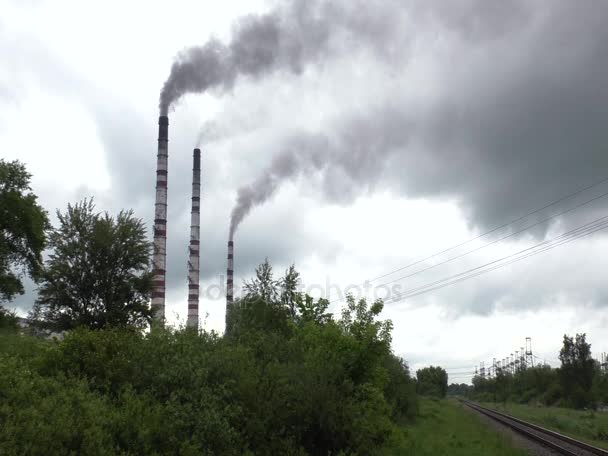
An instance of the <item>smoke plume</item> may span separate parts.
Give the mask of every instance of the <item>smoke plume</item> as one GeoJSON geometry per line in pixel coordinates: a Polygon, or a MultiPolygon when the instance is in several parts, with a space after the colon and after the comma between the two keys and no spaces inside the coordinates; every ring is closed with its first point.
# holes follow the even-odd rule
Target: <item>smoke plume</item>
{"type": "Polygon", "coordinates": [[[392,28],[397,27],[397,15],[399,2],[390,1],[378,2],[381,7],[374,7],[375,1],[352,0],[344,5],[321,0],[295,0],[267,14],[247,16],[238,21],[234,28],[231,41],[227,44],[212,38],[204,45],[186,49],[179,54],[172,66],[170,74],[161,91],[159,105],[160,115],[166,115],[173,104],[188,93],[202,93],[210,90],[229,91],[240,76],[259,78],[273,71],[286,70],[297,74],[312,62],[318,61],[332,49],[339,46],[339,38],[345,35],[357,38],[357,43],[368,44],[378,48],[382,48],[392,28]],[[391,13],[386,4],[394,7],[391,13]],[[366,12],[363,20],[361,11],[366,12]]]}
{"type": "Polygon", "coordinates": [[[272,197],[280,187],[283,181],[287,180],[307,171],[320,170],[325,166],[326,160],[321,156],[329,151],[329,144],[323,136],[303,135],[290,138],[282,152],[275,156],[270,165],[254,182],[239,189],[237,193],[237,202],[232,211],[229,232],[229,239],[232,240],[236,229],[246,216],[253,208],[262,204],[272,197]]]}
{"type": "Polygon", "coordinates": [[[408,115],[398,107],[384,106],[375,111],[337,122],[332,129],[332,136],[319,133],[298,132],[292,134],[285,140],[269,166],[251,183],[240,188],[237,192],[237,200],[231,214],[229,238],[233,239],[234,234],[240,224],[253,208],[261,205],[274,196],[284,182],[302,176],[312,179],[317,174],[322,180],[321,190],[326,199],[344,203],[374,189],[386,166],[387,158],[403,150],[409,140],[412,126],[408,115]]]}
{"type": "Polygon", "coordinates": [[[278,68],[284,68],[294,72],[299,72],[305,62],[314,58],[325,49],[328,37],[327,25],[323,20],[313,17],[310,8],[293,8],[291,12],[300,15],[291,15],[279,10],[263,15],[253,15],[242,18],[235,27],[231,42],[226,45],[214,38],[202,46],[186,49],[179,54],[172,66],[169,78],[165,83],[160,96],[160,115],[166,115],[171,105],[184,95],[190,93],[201,93],[211,89],[230,90],[239,76],[259,77],[278,68]]]}
{"type": "MultiPolygon", "coordinates": [[[[608,5],[601,3],[586,9],[575,8],[565,0],[548,9],[527,4],[513,16],[503,17],[499,9],[478,8],[476,16],[445,2],[425,2],[423,7],[437,7],[432,13],[436,20],[425,36],[453,31],[461,40],[448,40],[451,55],[458,55],[459,68],[454,68],[452,58],[439,65],[437,86],[432,95],[416,101],[395,91],[389,93],[392,106],[381,105],[371,109],[353,111],[358,118],[348,120],[349,114],[341,114],[339,122],[323,123],[324,136],[303,135],[296,141],[290,138],[267,169],[249,186],[240,188],[231,223],[232,234],[251,209],[268,200],[286,179],[304,175],[309,184],[319,184],[323,198],[332,202],[347,203],[358,196],[381,187],[410,198],[448,198],[458,203],[473,226],[486,230],[605,178],[608,111],[608,97],[603,76],[608,72],[608,60],[600,57],[608,52],[608,5]],[[561,31],[573,24],[582,27],[565,49],[560,43],[561,31]]],[[[603,199],[559,221],[571,227],[605,210],[607,201],[603,199]]],[[[569,201],[575,204],[605,191],[605,186],[569,201]]],[[[546,223],[530,234],[542,239],[550,225],[546,223]]],[[[553,208],[535,217],[542,218],[553,212],[553,208]]],[[[488,3],[472,1],[473,6],[488,3]]]]}

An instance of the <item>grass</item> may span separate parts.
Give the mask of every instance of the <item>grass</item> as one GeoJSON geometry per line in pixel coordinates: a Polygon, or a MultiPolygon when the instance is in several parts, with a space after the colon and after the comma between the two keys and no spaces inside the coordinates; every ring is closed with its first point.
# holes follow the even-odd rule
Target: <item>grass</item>
{"type": "Polygon", "coordinates": [[[473,456],[523,456],[528,454],[525,450],[514,448],[509,437],[495,430],[480,419],[476,414],[464,409],[458,402],[450,400],[443,400],[421,399],[421,413],[415,424],[405,428],[403,442],[388,451],[387,455],[399,455],[424,456],[428,455],[473,456]]]}
{"type": "Polygon", "coordinates": [[[539,425],[587,442],[593,445],[603,448],[608,449],[608,412],[583,411],[563,408],[535,406],[507,403],[506,407],[501,404],[483,404],[486,406],[509,414],[519,418],[539,425]]]}

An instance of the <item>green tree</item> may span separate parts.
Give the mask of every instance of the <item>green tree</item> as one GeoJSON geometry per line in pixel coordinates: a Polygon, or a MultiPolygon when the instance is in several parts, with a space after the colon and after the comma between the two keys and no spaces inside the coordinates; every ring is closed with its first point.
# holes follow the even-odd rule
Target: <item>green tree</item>
{"type": "Polygon", "coordinates": [[[260,298],[267,303],[276,303],[279,295],[278,282],[273,277],[273,271],[268,259],[267,257],[264,262],[256,268],[256,277],[244,284],[245,292],[245,298],[247,299],[260,298]]]}
{"type": "Polygon", "coordinates": [[[116,327],[143,327],[150,322],[152,312],[148,303],[151,286],[151,274],[148,268],[151,245],[146,239],[146,230],[143,222],[133,216],[132,211],[121,211],[116,217],[96,212],[92,200],[85,200],[73,206],[69,205],[65,214],[58,211],[59,227],[51,232],[48,243],[52,250],[43,273],[38,299],[29,318],[38,324],[60,330],[83,326],[93,328],[116,327]]]}
{"type": "Polygon", "coordinates": [[[110,328],[95,330],[83,327],[70,331],[61,342],[52,342],[35,338],[0,335],[0,390],[3,394],[0,410],[0,448],[7,447],[7,454],[47,455],[68,447],[73,454],[238,455],[270,454],[303,455],[360,455],[383,454],[386,445],[403,439],[403,424],[411,420],[418,410],[414,384],[405,361],[393,355],[390,345],[390,322],[380,321],[381,302],[370,304],[350,298],[344,313],[345,321],[335,320],[326,313],[327,301],[302,296],[308,310],[293,319],[287,307],[278,300],[269,302],[256,295],[234,307],[240,320],[234,331],[222,336],[212,332],[165,328],[149,332],[110,328]]]}
{"type": "Polygon", "coordinates": [[[296,305],[300,321],[304,323],[312,321],[318,324],[324,324],[331,320],[333,315],[327,312],[329,305],[329,301],[326,299],[320,298],[315,302],[313,298],[309,295],[301,296],[301,295],[297,297],[296,305]]]}
{"type": "Polygon", "coordinates": [[[463,383],[458,384],[456,383],[452,383],[448,385],[447,395],[452,396],[468,396],[471,392],[473,390],[473,386],[463,383]]]}
{"type": "Polygon", "coordinates": [[[443,368],[431,366],[421,369],[419,369],[416,374],[417,378],[417,390],[419,394],[432,396],[442,398],[446,396],[448,387],[447,383],[448,379],[447,373],[443,368]]]}
{"type": "Polygon", "coordinates": [[[418,402],[416,394],[416,385],[410,374],[409,367],[404,359],[391,354],[385,358],[385,368],[388,374],[388,381],[384,389],[384,395],[387,400],[392,406],[392,416],[395,421],[402,424],[413,419],[418,412],[418,402]]]}
{"type": "Polygon", "coordinates": [[[39,279],[42,268],[42,253],[46,241],[45,232],[49,226],[47,214],[43,208],[38,204],[36,195],[31,191],[30,182],[31,177],[23,164],[17,161],[10,162],[0,159],[0,302],[12,300],[15,295],[24,293],[22,278],[26,273],[35,281],[39,279]]]}
{"type": "Polygon", "coordinates": [[[17,331],[19,327],[18,318],[15,312],[0,307],[0,330],[17,331]]]}
{"type": "Polygon", "coordinates": [[[349,294],[346,299],[346,304],[343,308],[341,317],[340,324],[344,330],[359,339],[373,339],[385,345],[390,346],[392,340],[391,333],[393,327],[391,319],[382,321],[376,319],[383,310],[384,305],[383,301],[379,299],[373,302],[369,307],[366,299],[362,298],[356,301],[353,295],[349,294]]]}
{"type": "Polygon", "coordinates": [[[559,358],[561,362],[560,377],[565,396],[575,408],[582,408],[592,404],[592,392],[595,362],[591,355],[591,345],[586,342],[586,334],[576,334],[575,339],[564,334],[563,346],[560,351],[559,358]]]}
{"type": "Polygon", "coordinates": [[[300,273],[295,269],[295,265],[291,265],[286,271],[284,277],[279,281],[280,289],[280,296],[282,305],[288,309],[291,317],[295,319],[297,312],[298,302],[302,295],[297,291],[300,283],[300,273]]]}

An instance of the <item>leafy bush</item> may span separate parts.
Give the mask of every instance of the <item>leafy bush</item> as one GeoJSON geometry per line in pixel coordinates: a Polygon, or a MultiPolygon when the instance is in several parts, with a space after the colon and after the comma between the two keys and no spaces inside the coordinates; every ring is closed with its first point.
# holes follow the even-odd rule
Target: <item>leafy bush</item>
{"type": "Polygon", "coordinates": [[[0,331],[7,332],[15,332],[19,327],[18,318],[15,312],[6,309],[0,306],[0,331]]]}
{"type": "Polygon", "coordinates": [[[0,343],[0,444],[7,454],[207,454],[211,455],[274,454],[378,454],[384,445],[402,438],[397,426],[413,418],[417,410],[415,388],[406,363],[391,353],[390,322],[377,320],[383,304],[349,299],[340,321],[326,313],[326,302],[277,291],[275,302],[254,294],[234,307],[230,331],[225,337],[212,332],[160,329],[145,334],[123,329],[75,329],[59,342],[40,341],[28,336],[13,336],[12,343],[0,343]],[[289,296],[290,306],[283,305],[281,296],[289,296]],[[306,312],[291,312],[302,307],[306,312]]]}
{"type": "Polygon", "coordinates": [[[448,390],[448,386],[447,382],[448,378],[447,373],[443,368],[431,366],[418,370],[416,374],[417,378],[417,390],[419,394],[441,398],[445,397],[448,390]]]}
{"type": "Polygon", "coordinates": [[[498,370],[493,378],[473,377],[473,390],[468,394],[478,401],[493,402],[504,402],[508,400],[517,403],[541,403],[548,406],[556,405],[579,409],[594,408],[599,404],[608,404],[608,373],[600,367],[599,363],[591,357],[591,345],[587,343],[585,334],[577,334],[575,338],[564,336],[563,348],[560,352],[560,358],[563,365],[559,368],[552,368],[548,365],[538,365],[534,367],[523,367],[513,373],[506,370],[498,370]]]}

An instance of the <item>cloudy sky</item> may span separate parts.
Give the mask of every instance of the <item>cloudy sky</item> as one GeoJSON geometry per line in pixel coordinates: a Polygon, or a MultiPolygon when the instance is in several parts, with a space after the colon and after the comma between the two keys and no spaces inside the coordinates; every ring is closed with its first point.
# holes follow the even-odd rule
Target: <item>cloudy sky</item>
{"type": "MultiPolygon", "coordinates": [[[[523,346],[528,335],[538,356],[555,365],[563,333],[586,332],[594,352],[608,351],[607,237],[603,230],[505,266],[495,261],[555,239],[608,214],[608,182],[593,185],[608,177],[608,3],[602,0],[497,0],[427,1],[419,0],[249,1],[200,2],[90,1],[0,0],[0,157],[25,161],[42,204],[50,213],[84,197],[94,196],[99,210],[131,208],[151,226],[153,215],[159,95],[177,56],[180,63],[213,47],[224,59],[203,60],[204,75],[194,66],[194,77],[209,82],[205,93],[187,93],[171,103],[169,135],[168,318],[183,322],[186,315],[186,271],[192,150],[200,139],[203,151],[201,227],[202,311],[207,329],[222,330],[224,317],[223,278],[230,216],[240,191],[261,203],[245,216],[234,237],[237,283],[251,276],[256,265],[268,256],[278,274],[294,262],[302,275],[304,288],[317,296],[330,290],[333,310],[339,311],[341,293],[371,279],[368,296],[388,297],[384,315],[394,321],[394,348],[416,368],[430,363],[452,368],[452,381],[466,381],[475,364],[503,358],[523,346]],[[424,293],[406,293],[454,276],[488,263],[499,265],[495,270],[424,293]],[[521,220],[448,252],[426,258],[517,219],[521,220]],[[557,204],[523,217],[558,200],[557,204]]],[[[36,297],[31,284],[29,293],[12,303],[24,315],[36,297]]]]}

